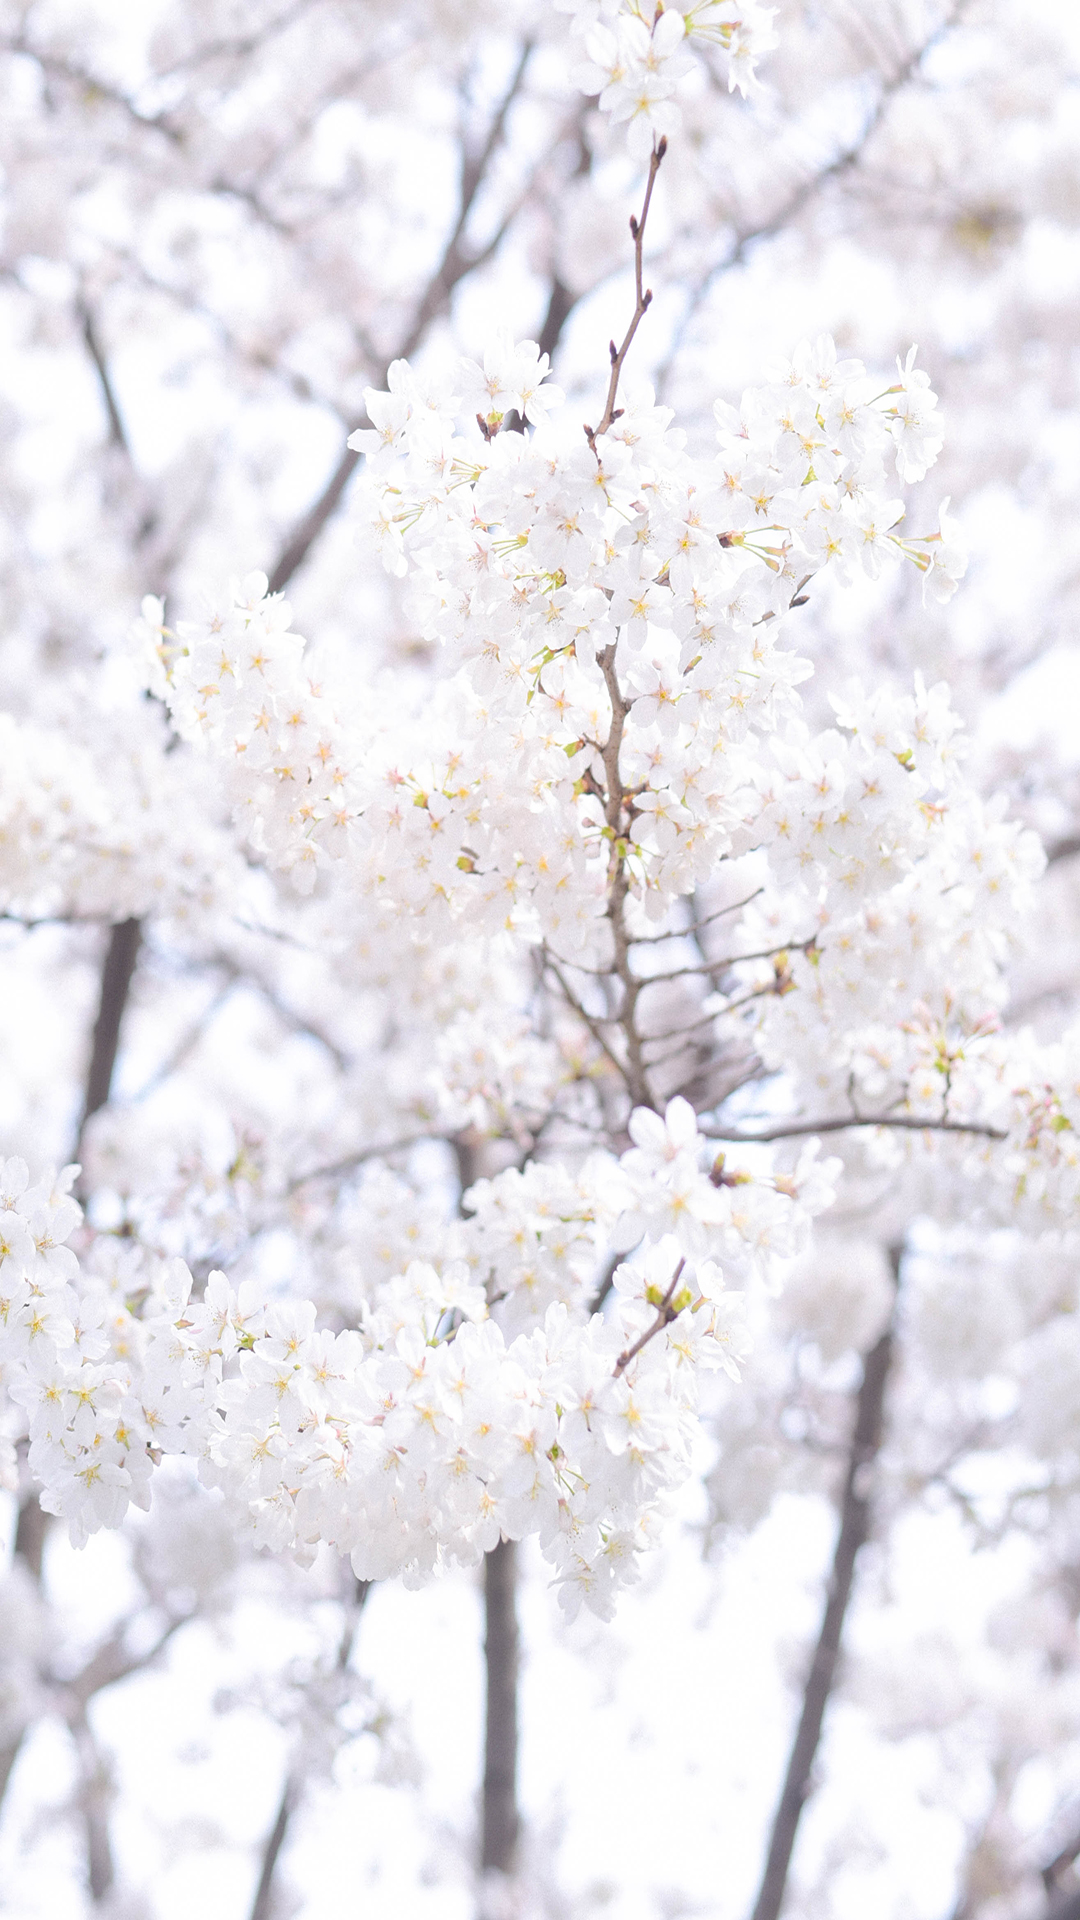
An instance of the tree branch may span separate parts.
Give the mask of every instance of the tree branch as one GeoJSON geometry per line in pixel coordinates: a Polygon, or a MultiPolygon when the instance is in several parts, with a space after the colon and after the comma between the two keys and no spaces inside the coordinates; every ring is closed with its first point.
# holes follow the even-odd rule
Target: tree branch
{"type": "Polygon", "coordinates": [[[537,344],[540,356],[553,357],[570,314],[577,303],[579,296],[566,287],[556,272],[552,279],[547,311],[541,327],[537,344]]]}
{"type": "Polygon", "coordinates": [[[886,1113],[872,1116],[838,1117],[778,1124],[772,1127],[755,1131],[727,1129],[717,1126],[703,1126],[698,1129],[704,1136],[738,1144],[750,1144],[874,1127],[980,1136],[1000,1141],[1008,1138],[1008,1131],[983,1124],[886,1113]]]}
{"type": "MultiPolygon", "coordinates": [[[[818,1748],[825,1711],[833,1688],[857,1558],[869,1535],[871,1519],[870,1476],[881,1445],[885,1391],[893,1355],[892,1322],[864,1358],[863,1379],[856,1400],[855,1419],[841,1503],[839,1529],[821,1629],[805,1686],[802,1710],[778,1807],[774,1816],[764,1873],[751,1920],[778,1920],[785,1896],[790,1862],[802,1810],[812,1786],[812,1769],[818,1748]]],[[[895,1283],[899,1280],[901,1249],[890,1250],[895,1283]]]]}
{"type": "MultiPolygon", "coordinates": [[[[780,955],[793,952],[805,952],[816,943],[816,934],[803,941],[788,941],[772,949],[731,956],[721,956],[713,960],[704,959],[700,964],[689,965],[642,977],[643,985],[658,984],[689,976],[710,975],[723,972],[738,964],[761,959],[775,958],[780,955]]],[[[694,937],[695,929],[687,929],[686,938],[694,937]]]]}
{"type": "Polygon", "coordinates": [[[80,301],[77,308],[82,322],[83,339],[96,371],[109,427],[109,439],[121,449],[130,462],[131,452],[122,417],[120,413],[107,363],[97,334],[95,321],[89,306],[80,301]]]}
{"type": "Polygon", "coordinates": [[[485,1748],[480,1859],[481,1871],[510,1875],[514,1868],[520,1829],[516,1797],[518,1730],[517,1695],[519,1644],[515,1602],[516,1546],[505,1539],[484,1557],[484,1580],[486,1695],[485,1748]]]}
{"type": "Polygon", "coordinates": [[[1065,1896],[1062,1900],[1054,1902],[1048,1909],[1046,1920],[1080,1920],[1080,1892],[1074,1892],[1065,1896]]]}
{"type": "MultiPolygon", "coordinates": [[[[291,1766],[286,1775],[275,1819],[263,1846],[259,1876],[248,1920],[272,1920],[274,1905],[274,1880],[280,1856],[287,1836],[289,1825],[302,1796],[302,1779],[291,1766]]],[[[373,1582],[354,1580],[351,1602],[346,1606],[346,1614],[337,1654],[338,1668],[346,1668],[350,1661],[361,1619],[373,1582]]]]}
{"type": "Polygon", "coordinates": [[[619,765],[624,726],[629,707],[623,696],[616,667],[616,646],[612,643],[597,654],[611,703],[612,721],[602,752],[606,790],[604,805],[605,822],[611,845],[610,883],[606,913],[613,935],[613,970],[623,985],[623,1003],[620,1017],[628,1052],[628,1068],[623,1070],[630,1096],[636,1105],[654,1107],[636,1024],[636,1003],[644,984],[630,968],[631,941],[626,926],[625,912],[628,887],[626,860],[626,837],[630,823],[626,815],[626,797],[619,765]]]}
{"type": "Polygon", "coordinates": [[[93,1034],[83,1113],[80,1120],[74,1152],[76,1158],[88,1120],[109,1101],[119,1042],[120,1030],[141,941],[141,928],[138,919],[130,918],[111,927],[102,974],[98,1011],[93,1034]]]}
{"type": "MultiPolygon", "coordinates": [[[[41,1593],[44,1545],[52,1519],[41,1507],[36,1493],[32,1489],[22,1498],[19,1506],[13,1552],[24,1564],[41,1593]]],[[[1,1806],[27,1730],[25,1724],[16,1730],[12,1738],[0,1750],[0,1802],[1,1806]]]]}
{"type": "Polygon", "coordinates": [[[622,367],[639,325],[652,300],[651,289],[643,290],[643,248],[645,231],[655,180],[667,149],[667,140],[665,135],[655,146],[650,157],[648,179],[640,217],[630,216],[630,227],[635,249],[635,310],[621,345],[617,349],[614,340],[610,344],[611,371],[605,406],[599,425],[594,429],[587,425],[584,430],[589,444],[595,453],[597,439],[607,431],[618,416],[615,404],[622,367]]]}
{"type": "Polygon", "coordinates": [[[554,975],[567,1003],[583,1022],[594,1039],[626,1085],[633,1099],[634,1087],[628,1069],[605,1039],[602,1032],[603,1025],[619,1025],[620,1021],[613,1018],[602,1020],[589,1014],[581,1002],[573,993],[561,970],[549,953],[547,957],[547,966],[554,975]]]}
{"type": "Polygon", "coordinates": [[[446,1137],[428,1132],[424,1132],[394,1141],[374,1145],[347,1156],[337,1162],[315,1168],[291,1181],[285,1191],[290,1195],[303,1186],[320,1179],[332,1178],[349,1173],[370,1160],[406,1150],[424,1141],[446,1137]]]}
{"type": "Polygon", "coordinates": [[[106,1902],[114,1884],[115,1868],[110,1837],[108,1816],[113,1787],[106,1761],[85,1716],[81,1714],[72,1725],[79,1762],[80,1780],[79,1801],[83,1819],[86,1844],[89,1891],[95,1906],[106,1902]]]}
{"type": "Polygon", "coordinates": [[[282,1849],[297,1796],[295,1784],[290,1773],[286,1778],[275,1820],[263,1849],[260,1874],[250,1913],[250,1920],[270,1920],[272,1910],[273,1884],[278,1859],[282,1849]]]}
{"type": "Polygon", "coordinates": [[[696,939],[698,934],[716,920],[743,909],[762,893],[763,887],[759,886],[752,894],[739,901],[715,910],[700,921],[696,921],[689,926],[662,933],[630,938],[629,945],[635,947],[682,939],[696,939]]]}
{"type": "Polygon", "coordinates": [[[0,38],[0,50],[25,57],[35,62],[46,76],[64,81],[78,89],[83,99],[104,100],[117,107],[140,129],[160,133],[175,145],[183,145],[184,137],[182,130],[171,124],[165,114],[151,115],[140,113],[130,97],[101,74],[31,44],[21,32],[0,38]]]}
{"type": "Polygon", "coordinates": [[[655,1321],[633,1344],[619,1355],[614,1370],[614,1377],[618,1379],[635,1358],[665,1326],[677,1317],[677,1309],[673,1303],[677,1284],[685,1266],[685,1258],[680,1258],[668,1288],[659,1304],[655,1321]]]}
{"type": "Polygon", "coordinates": [[[630,1258],[630,1251],[615,1253],[609,1260],[603,1275],[589,1304],[589,1311],[593,1314],[600,1312],[612,1289],[615,1272],[622,1263],[630,1258]]]}
{"type": "MultiPolygon", "coordinates": [[[[380,387],[385,383],[391,360],[410,357],[433,320],[445,309],[458,282],[494,253],[506,228],[504,221],[489,244],[473,255],[462,251],[462,236],[487,169],[501,137],[509,109],[518,91],[533,45],[526,40],[509,87],[496,113],[480,153],[463,165],[458,215],[439,263],[420,300],[405,340],[374,374],[372,384],[380,387]]],[[[269,576],[270,591],[281,592],[302,564],[338,506],[361,456],[346,446],[326,486],[285,543],[269,576]]]]}
{"type": "Polygon", "coordinates": [[[752,245],[778,236],[827,183],[854,168],[882,118],[891,98],[914,76],[927,53],[957,21],[968,0],[955,0],[943,21],[901,63],[891,76],[882,80],[880,91],[856,138],[810,178],[803,180],[776,212],[758,224],[737,233],[734,241],[722,260],[715,262],[691,289],[687,304],[663,366],[658,371],[655,382],[658,394],[663,396],[671,370],[692,318],[717,278],[743,264],[752,245]]]}
{"type": "Polygon", "coordinates": [[[68,1680],[60,1680],[54,1676],[52,1683],[68,1697],[66,1716],[73,1730],[84,1720],[90,1700],[99,1692],[149,1668],[170,1642],[177,1631],[190,1620],[190,1613],[174,1614],[149,1649],[136,1656],[124,1651],[124,1624],[118,1627],[98,1648],[78,1674],[68,1680]]]}

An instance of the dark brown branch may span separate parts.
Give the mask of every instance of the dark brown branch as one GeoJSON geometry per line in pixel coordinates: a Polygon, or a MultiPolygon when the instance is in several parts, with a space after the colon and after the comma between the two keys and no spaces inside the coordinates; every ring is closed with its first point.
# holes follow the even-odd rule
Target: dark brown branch
{"type": "Polygon", "coordinates": [[[523,43],[518,61],[508,87],[492,119],[484,143],[476,154],[465,158],[462,167],[459,216],[451,240],[452,246],[461,238],[466,222],[497,146],[503,133],[508,112],[519,91],[526,67],[533,50],[533,42],[527,39],[523,43]]]}
{"type": "MultiPolygon", "coordinates": [[[[346,447],[324,489],[297,527],[280,554],[269,577],[270,592],[281,592],[305,560],[311,548],[336,510],[360,458],[358,451],[346,447]]],[[[412,329],[396,358],[408,358],[419,343],[431,322],[445,309],[458,282],[488,259],[500,243],[506,229],[505,222],[486,247],[474,254],[448,253],[429,286],[412,329]]],[[[390,362],[386,362],[374,374],[372,386],[384,387],[390,362]]],[[[349,430],[364,423],[360,419],[349,430]]]]}
{"type": "Polygon", "coordinates": [[[283,1846],[296,1797],[296,1790],[291,1774],[286,1779],[276,1817],[264,1848],[260,1874],[250,1914],[250,1920],[269,1920],[272,1910],[273,1884],[278,1858],[283,1846]]]}
{"type": "MultiPolygon", "coordinates": [[[[346,448],[323,491],[296,528],[281,551],[269,577],[270,592],[281,592],[302,564],[322,530],[336,510],[360,457],[356,451],[346,448]]],[[[373,384],[382,386],[387,376],[383,367],[376,375],[373,384]]]]}
{"type": "MultiPolygon", "coordinates": [[[[755,960],[773,958],[786,953],[805,952],[816,944],[816,934],[803,941],[788,941],[775,948],[730,956],[721,956],[713,960],[705,959],[700,963],[676,968],[669,971],[643,976],[643,985],[659,984],[684,977],[706,975],[723,972],[736,965],[755,960]]],[[[692,938],[696,930],[688,928],[686,938],[692,938]]]]}
{"type": "Polygon", "coordinates": [[[94,318],[89,307],[80,303],[79,310],[82,322],[83,339],[97,375],[109,427],[109,438],[112,443],[120,448],[130,461],[130,448],[105,356],[98,337],[94,318]]]}
{"type": "Polygon", "coordinates": [[[556,273],[552,280],[548,306],[544,321],[541,327],[537,344],[541,356],[547,355],[550,361],[556,351],[569,316],[577,302],[579,296],[566,287],[556,273]]]}
{"type": "Polygon", "coordinates": [[[1049,1907],[1046,1920],[1080,1920],[1080,1892],[1074,1892],[1055,1902],[1049,1907]]]}
{"type": "Polygon", "coordinates": [[[590,1313],[600,1312],[613,1287],[614,1276],[620,1265],[630,1257],[629,1252],[619,1252],[611,1257],[590,1303],[590,1313]]]}
{"type": "Polygon", "coordinates": [[[520,1827],[516,1795],[518,1734],[517,1687],[519,1660],[519,1640],[515,1601],[516,1571],[516,1546],[505,1539],[484,1557],[484,1580],[486,1695],[485,1745],[480,1858],[481,1871],[511,1875],[515,1864],[520,1827]]]}
{"type": "Polygon", "coordinates": [[[661,1330],[677,1317],[678,1310],[673,1302],[678,1281],[685,1266],[685,1258],[681,1258],[678,1263],[669,1286],[658,1307],[655,1321],[638,1339],[618,1357],[614,1370],[614,1377],[619,1378],[637,1355],[644,1349],[661,1330]]]}
{"type": "MultiPolygon", "coordinates": [[[[1061,1878],[1068,1873],[1080,1856],[1080,1831],[1076,1831],[1040,1872],[1047,1901],[1045,1920],[1080,1920],[1080,1892],[1074,1886],[1061,1887],[1061,1878]]],[[[968,1920],[962,1900],[954,1920],[968,1920]]]]}
{"type": "MultiPolygon", "coordinates": [[[[84,1102],[72,1158],[77,1158],[88,1120],[109,1101],[119,1042],[120,1031],[141,942],[141,928],[139,920],[131,918],[112,926],[102,971],[98,1011],[94,1029],[84,1102]]],[[[80,303],[84,342],[97,373],[109,426],[110,441],[120,450],[134,474],[131,450],[105,358],[89,306],[80,303]]],[[[148,536],[155,522],[154,514],[145,517],[141,538],[148,536]]]]}
{"type": "MultiPolygon", "coordinates": [[[[551,360],[556,350],[565,324],[579,297],[564,286],[557,274],[553,275],[548,306],[537,344],[539,355],[551,360]]],[[[524,432],[526,423],[515,408],[507,414],[503,423],[503,430],[524,432]]],[[[479,415],[481,428],[487,438],[487,428],[479,415]]]]}
{"type": "MultiPolygon", "coordinates": [[[[712,1028],[727,1008],[685,1021],[682,1025],[642,1036],[642,1047],[646,1048],[673,1040],[680,1044],[666,1054],[648,1059],[650,1072],[664,1062],[676,1057],[694,1040],[694,1036],[701,1034],[712,1028]]],[[[759,995],[767,993],[769,988],[759,990],[759,995]]]]}
{"type": "Polygon", "coordinates": [[[336,1162],[315,1168],[289,1182],[286,1191],[290,1195],[305,1185],[321,1179],[334,1178],[345,1175],[373,1159],[408,1150],[421,1142],[444,1137],[430,1132],[424,1132],[389,1142],[374,1145],[347,1156],[336,1162]]]}
{"type": "Polygon", "coordinates": [[[87,1122],[109,1099],[119,1044],[120,1030],[141,941],[141,928],[138,919],[131,918],[111,928],[102,974],[98,1012],[94,1027],[83,1114],[80,1121],[75,1150],[77,1154],[87,1122]]]}
{"type": "MultiPolygon", "coordinates": [[[[484,1650],[486,1686],[485,1735],[479,1854],[480,1873],[512,1874],[514,1868],[520,1829],[517,1796],[519,1642],[515,1600],[517,1551],[513,1542],[502,1540],[485,1556],[483,1574],[485,1630],[484,1650]]],[[[479,1176],[481,1164],[475,1137],[463,1132],[452,1141],[459,1175],[459,1213],[464,1195],[479,1176]]]]}
{"type": "Polygon", "coordinates": [[[581,1002],[573,993],[559,967],[549,954],[547,958],[547,966],[554,976],[568,1004],[583,1022],[595,1041],[626,1084],[631,1097],[635,1097],[635,1089],[628,1069],[605,1039],[602,1032],[603,1025],[621,1025],[620,1019],[601,1019],[589,1014],[581,1002]]]}
{"type": "Polygon", "coordinates": [[[109,923],[109,916],[105,914],[93,914],[59,913],[51,915],[27,916],[4,909],[0,914],[0,922],[15,925],[26,931],[33,931],[45,926],[91,925],[97,926],[109,923]]]}
{"type": "Polygon", "coordinates": [[[1041,1871],[1041,1876],[1048,1898],[1059,1892],[1059,1877],[1080,1857],[1080,1832],[1076,1832],[1064,1846],[1060,1848],[1054,1857],[1041,1871]]]}
{"type": "MultiPolygon", "coordinates": [[[[463,164],[458,215],[440,261],[421,298],[405,341],[374,374],[372,384],[380,388],[385,382],[391,360],[408,357],[416,349],[432,321],[445,310],[459,281],[489,258],[503,238],[507,222],[503,222],[490,242],[477,252],[463,250],[464,231],[489,164],[503,132],[507,113],[519,89],[533,46],[526,41],[508,89],[494,117],[486,139],[478,155],[463,164]]],[[[305,560],[309,552],[337,508],[361,455],[346,447],[323,490],[289,537],[269,576],[270,591],[281,592],[305,560]]]]}
{"type": "Polygon", "coordinates": [[[10,1742],[0,1749],[0,1804],[2,1804],[9,1782],[25,1736],[26,1729],[24,1726],[10,1742]]]}
{"type": "Polygon", "coordinates": [[[66,1717],[74,1730],[84,1720],[89,1702],[97,1694],[137,1673],[147,1671],[165,1650],[178,1630],[188,1622],[190,1614],[183,1613],[172,1616],[150,1648],[140,1654],[130,1654],[125,1649],[125,1629],[123,1623],[102,1643],[77,1675],[65,1682],[54,1676],[53,1685],[67,1698],[66,1717]]]}
{"type": "Polygon", "coordinates": [[[871,1116],[850,1116],[784,1123],[762,1130],[749,1131],[702,1125],[699,1130],[704,1136],[738,1144],[749,1144],[873,1127],[979,1136],[1001,1141],[1009,1137],[1006,1131],[984,1124],[959,1122],[929,1117],[902,1116],[887,1113],[871,1116]]]}
{"type": "Polygon", "coordinates": [[[894,95],[913,78],[926,55],[960,17],[968,0],[957,0],[937,28],[906,57],[890,77],[883,79],[879,94],[855,139],[816,173],[801,182],[771,217],[737,234],[725,257],[707,270],[692,291],[667,358],[656,379],[657,393],[662,393],[691,319],[717,279],[743,264],[750,249],[758,242],[778,237],[828,183],[855,168],[894,95]]]}
{"type": "MultiPolygon", "coordinates": [[[[824,1715],[834,1685],[842,1637],[858,1555],[868,1537],[871,1523],[870,1475],[881,1445],[885,1391],[893,1355],[893,1332],[891,1324],[864,1358],[863,1378],[856,1401],[855,1419],[840,1509],[840,1523],[822,1625],[806,1683],[801,1714],[778,1807],[773,1822],[764,1873],[751,1920],[778,1920],[785,1896],[790,1863],[801,1814],[812,1785],[812,1771],[820,1739],[824,1715]]],[[[898,1277],[901,1254],[898,1248],[892,1252],[894,1277],[898,1277]]]]}
{"type": "Polygon", "coordinates": [[[107,1763],[83,1714],[73,1726],[80,1771],[79,1803],[83,1819],[86,1844],[89,1891],[94,1905],[101,1905],[107,1900],[114,1883],[115,1871],[109,1828],[108,1815],[113,1786],[107,1763]]]}
{"type": "Polygon", "coordinates": [[[636,1023],[636,1004],[644,983],[632,972],[629,957],[632,943],[626,927],[625,912],[629,887],[625,853],[629,821],[626,810],[626,797],[619,764],[628,705],[623,696],[616,667],[616,647],[612,643],[596,655],[611,702],[612,722],[602,750],[606,792],[603,800],[606,826],[611,837],[612,874],[606,912],[613,935],[613,970],[622,984],[623,1002],[620,1017],[628,1050],[628,1068],[623,1070],[632,1101],[637,1105],[654,1107],[636,1023]]]}
{"type": "MultiPolygon", "coordinates": [[[[39,1590],[41,1589],[44,1546],[52,1519],[41,1507],[36,1492],[30,1491],[20,1500],[13,1551],[28,1570],[39,1590]]],[[[0,1749],[0,1806],[3,1800],[27,1730],[25,1726],[18,1728],[8,1743],[0,1749]]]]}
{"type": "Polygon", "coordinates": [[[35,1493],[30,1492],[20,1504],[15,1537],[14,1550],[39,1585],[41,1581],[44,1548],[51,1517],[44,1512],[35,1493]]]}
{"type": "Polygon", "coordinates": [[[267,17],[251,16],[258,21],[257,31],[240,35],[224,36],[201,43],[186,54],[180,56],[159,71],[159,79],[191,71],[226,58],[238,60],[252,54],[264,52],[271,37],[280,34],[311,9],[310,0],[292,0],[275,16],[267,17]]]}
{"type": "Polygon", "coordinates": [[[617,416],[615,403],[623,364],[641,321],[652,300],[651,289],[643,289],[643,255],[644,235],[656,177],[667,149],[667,137],[662,137],[651,153],[647,184],[640,217],[631,216],[630,227],[635,249],[635,310],[621,345],[617,349],[613,340],[610,346],[611,370],[605,407],[597,428],[585,427],[586,438],[595,453],[597,439],[608,430],[617,416]]]}
{"type": "MultiPolygon", "coordinates": [[[[259,1876],[248,1920],[271,1920],[274,1908],[274,1881],[278,1863],[287,1835],[290,1822],[302,1796],[302,1780],[291,1768],[286,1775],[275,1819],[264,1844],[259,1876]]],[[[343,1669],[348,1666],[355,1645],[361,1617],[373,1583],[369,1581],[354,1580],[351,1600],[346,1607],[345,1619],[337,1655],[337,1666],[343,1669]]]]}
{"type": "Polygon", "coordinates": [[[759,896],[763,889],[760,885],[752,894],[739,901],[718,909],[688,927],[675,929],[669,932],[631,938],[629,944],[633,947],[656,944],[683,939],[696,939],[697,935],[716,920],[741,910],[759,896]]]}
{"type": "Polygon", "coordinates": [[[140,113],[131,98],[101,74],[33,45],[20,33],[0,38],[0,50],[24,56],[34,61],[46,76],[64,81],[77,90],[83,101],[107,101],[121,110],[138,128],[160,133],[175,145],[183,145],[184,135],[181,129],[171,124],[165,114],[149,115],[140,113]]]}

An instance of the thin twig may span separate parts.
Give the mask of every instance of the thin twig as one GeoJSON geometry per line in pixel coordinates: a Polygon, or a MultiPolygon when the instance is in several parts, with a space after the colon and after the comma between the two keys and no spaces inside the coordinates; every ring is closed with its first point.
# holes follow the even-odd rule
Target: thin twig
{"type": "MultiPolygon", "coordinates": [[[[689,976],[711,974],[728,970],[732,966],[755,960],[771,958],[790,952],[805,952],[816,943],[816,935],[800,942],[789,941],[770,949],[738,955],[720,957],[715,960],[709,961],[643,977],[643,985],[657,984],[689,976]]],[[[687,930],[690,938],[693,930],[687,930]]]]}
{"type": "Polygon", "coordinates": [[[655,1336],[659,1332],[679,1316],[672,1303],[676,1287],[685,1265],[685,1258],[680,1258],[669,1286],[657,1311],[656,1321],[639,1338],[636,1342],[618,1357],[614,1370],[614,1377],[619,1378],[633,1360],[655,1336]]]}
{"type": "Polygon", "coordinates": [[[702,920],[687,927],[657,934],[629,938],[629,945],[633,947],[670,941],[678,939],[693,939],[696,934],[717,920],[727,915],[738,911],[747,906],[762,893],[763,887],[759,886],[752,894],[740,901],[714,911],[702,920]]]}
{"type": "Polygon", "coordinates": [[[425,1141],[446,1138],[428,1131],[389,1142],[376,1144],[356,1152],[336,1162],[318,1167],[293,1179],[286,1188],[286,1194],[290,1195],[305,1185],[320,1179],[330,1179],[349,1173],[368,1161],[407,1150],[425,1141]]]}
{"type": "Polygon", "coordinates": [[[648,179],[640,217],[630,216],[630,229],[635,248],[635,283],[636,301],[635,310],[621,345],[617,348],[613,339],[610,344],[611,368],[608,391],[600,423],[595,429],[587,425],[583,428],[587,440],[595,454],[597,439],[607,431],[618,416],[615,404],[622,367],[639,325],[653,298],[651,289],[643,289],[643,247],[645,230],[656,177],[667,149],[667,140],[665,135],[655,146],[650,157],[648,179]]]}
{"type": "Polygon", "coordinates": [[[603,1025],[619,1025],[619,1020],[602,1020],[590,1015],[573,993],[558,966],[549,954],[547,958],[547,965],[554,975],[567,1002],[583,1021],[593,1038],[627,1085],[633,1098],[633,1091],[625,1062],[621,1061],[603,1036],[601,1029],[603,1025]]]}
{"type": "Polygon", "coordinates": [[[132,1106],[143,1102],[179,1069],[199,1045],[216,1016],[235,990],[236,980],[231,978],[214,994],[208,1004],[165,1058],[161,1061],[141,1087],[131,1098],[132,1106]]]}

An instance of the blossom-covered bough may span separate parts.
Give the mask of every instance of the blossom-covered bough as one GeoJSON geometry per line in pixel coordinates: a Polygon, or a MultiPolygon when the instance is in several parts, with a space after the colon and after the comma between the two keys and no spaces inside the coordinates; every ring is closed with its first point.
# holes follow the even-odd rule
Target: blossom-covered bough
{"type": "MultiPolygon", "coordinates": [[[[965,784],[958,722],[943,687],[831,689],[836,724],[813,734],[801,715],[797,615],[823,574],[843,580],[913,563],[931,600],[951,594],[964,560],[946,510],[928,534],[903,533],[900,488],[921,480],[943,441],[935,399],[914,357],[878,377],[817,339],[718,416],[716,450],[698,455],[624,363],[650,300],[643,278],[646,220],[696,41],[720,50],[743,89],[770,37],[767,10],[728,3],[652,8],[613,3],[569,6],[588,55],[581,77],[649,165],[645,203],[633,226],[637,302],[595,427],[565,408],[536,345],[498,337],[446,385],[397,360],[350,445],[366,457],[360,513],[390,572],[406,581],[417,629],[438,670],[408,690],[314,677],[284,599],[250,574],[197,620],[169,626],[161,600],[146,601],[136,643],[153,696],[147,746],[199,795],[175,913],[244,883],[244,864],[286,877],[299,900],[333,899],[343,928],[419,969],[441,953],[492,970],[494,1003],[444,1037],[439,1065],[442,1124],[417,1113],[415,1135],[497,1143],[460,1216],[437,1223],[425,1259],[351,1276],[350,1304],[277,1296],[100,1234],[81,1265],[66,1244],[79,1222],[72,1173],[35,1183],[15,1159],[0,1175],[0,1335],[11,1444],[27,1436],[30,1468],[77,1543],[148,1499],[157,1463],[185,1453],[263,1544],[309,1561],[323,1542],[350,1556],[357,1578],[423,1580],[441,1563],[474,1564],[500,1540],[537,1535],[566,1607],[608,1614],[691,1464],[700,1374],[739,1366],[745,1290],[776,1282],[833,1196],[841,1165],[820,1156],[816,1135],[868,1129],[877,1165],[920,1154],[944,1184],[967,1183],[989,1216],[1056,1225],[1075,1201],[1080,1098],[1075,1048],[1045,1049],[1001,1031],[1005,957],[1041,856],[1036,842],[965,784]]],[[[144,912],[153,895],[155,811],[77,757],[64,768],[64,805],[41,804],[48,831],[5,836],[10,898],[118,872],[110,913],[144,912]]],[[[20,795],[56,786],[50,756],[25,729],[20,795]]],[[[388,1099],[390,1124],[355,1156],[386,1154],[403,1133],[388,1099]]]]}

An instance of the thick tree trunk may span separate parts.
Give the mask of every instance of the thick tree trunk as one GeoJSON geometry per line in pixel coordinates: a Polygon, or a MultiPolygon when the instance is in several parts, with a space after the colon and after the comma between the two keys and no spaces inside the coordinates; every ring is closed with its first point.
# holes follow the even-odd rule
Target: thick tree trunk
{"type": "Polygon", "coordinates": [[[517,1802],[517,1753],[518,1741],[517,1688],[519,1651],[516,1611],[516,1546],[504,1540],[485,1557],[484,1571],[486,1690],[486,1728],[480,1860],[482,1872],[494,1871],[509,1875],[514,1871],[520,1824],[517,1802]]]}
{"type": "MultiPolygon", "coordinates": [[[[858,1554],[868,1538],[871,1523],[870,1476],[881,1442],[885,1391],[893,1355],[892,1323],[864,1358],[863,1380],[856,1401],[855,1419],[841,1504],[840,1523],[821,1629],[806,1682],[802,1710],[778,1807],[774,1818],[764,1873],[751,1920],[778,1920],[785,1897],[791,1859],[802,1810],[811,1789],[813,1769],[826,1708],[835,1680],[843,1631],[858,1554]]],[[[895,1254],[894,1273],[900,1258],[895,1254]]]]}

